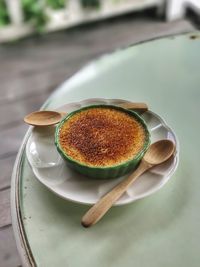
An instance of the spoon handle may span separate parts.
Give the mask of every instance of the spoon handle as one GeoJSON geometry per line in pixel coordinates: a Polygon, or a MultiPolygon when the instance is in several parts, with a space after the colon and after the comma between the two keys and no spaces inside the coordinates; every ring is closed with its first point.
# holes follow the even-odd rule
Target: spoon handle
{"type": "Polygon", "coordinates": [[[148,169],[151,167],[143,160],[142,160],[138,168],[129,176],[121,182],[114,187],[111,191],[106,194],[93,206],[89,209],[83,217],[81,222],[84,227],[89,227],[93,225],[99,221],[104,215],[120,197],[137,178],[148,169]]]}
{"type": "MultiPolygon", "coordinates": [[[[148,107],[146,103],[139,102],[137,103],[133,103],[129,102],[131,103],[124,103],[117,105],[117,106],[127,109],[134,110],[134,111],[142,113],[147,111],[148,109],[148,107]]],[[[63,116],[64,116],[68,113],[59,111],[59,113],[63,116]]]]}
{"type": "Polygon", "coordinates": [[[137,103],[127,103],[119,104],[118,106],[122,107],[123,108],[133,110],[137,112],[143,113],[147,111],[148,109],[148,107],[146,103],[139,102],[137,103]]]}

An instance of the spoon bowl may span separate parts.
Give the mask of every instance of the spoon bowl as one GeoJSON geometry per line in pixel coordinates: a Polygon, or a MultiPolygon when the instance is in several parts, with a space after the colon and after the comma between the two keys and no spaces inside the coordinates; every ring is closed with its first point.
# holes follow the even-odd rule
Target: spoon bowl
{"type": "Polygon", "coordinates": [[[24,117],[24,122],[25,122],[30,125],[35,126],[48,126],[56,124],[62,119],[63,114],[55,111],[35,111],[37,112],[33,112],[24,117]]]}
{"type": "Polygon", "coordinates": [[[143,159],[143,161],[144,161],[151,165],[157,165],[162,163],[169,159],[172,155],[174,153],[175,147],[173,142],[167,139],[165,140],[161,140],[154,143],[153,143],[147,151],[143,159]]]}

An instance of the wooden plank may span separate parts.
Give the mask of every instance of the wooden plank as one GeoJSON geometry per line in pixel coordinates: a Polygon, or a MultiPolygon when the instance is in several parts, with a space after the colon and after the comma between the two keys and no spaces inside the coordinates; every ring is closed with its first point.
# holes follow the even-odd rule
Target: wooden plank
{"type": "Polygon", "coordinates": [[[0,159],[0,168],[1,172],[0,179],[0,191],[2,191],[4,189],[9,187],[10,185],[12,172],[14,164],[16,157],[16,155],[13,155],[9,157],[4,159],[0,159]]]}
{"type": "Polygon", "coordinates": [[[148,19],[143,20],[129,19],[112,22],[107,24],[107,28],[103,24],[99,24],[98,27],[91,27],[69,31],[67,34],[61,33],[57,33],[37,39],[32,38],[23,41],[16,45],[0,46],[0,72],[1,88],[5,88],[0,93],[0,99],[2,104],[7,99],[14,102],[16,99],[32,93],[38,93],[61,82],[84,64],[93,58],[99,55],[116,49],[128,45],[151,38],[183,31],[190,31],[194,29],[192,25],[188,22],[183,20],[176,22],[172,22],[168,24],[161,22],[148,19]],[[111,31],[116,34],[110,34],[111,31]]]}
{"type": "Polygon", "coordinates": [[[10,189],[6,189],[8,190],[0,191],[0,228],[4,227],[11,224],[11,220],[10,207],[10,189]]]}
{"type": "MultiPolygon", "coordinates": [[[[65,70],[66,75],[71,68],[71,67],[77,64],[80,66],[80,61],[87,60],[88,56],[98,54],[93,44],[93,49],[87,49],[84,43],[80,46],[80,41],[76,33],[67,35],[59,34],[55,34],[55,41],[51,36],[41,37],[39,40],[32,38],[32,42],[25,40],[15,45],[0,46],[0,60],[2,64],[0,66],[0,75],[1,85],[7,82],[12,82],[13,78],[15,80],[30,79],[32,75],[46,76],[50,72],[54,79],[61,70],[65,70]],[[12,77],[12,80],[7,78],[12,77]]],[[[3,92],[0,92],[1,97],[3,92]]]]}
{"type": "Polygon", "coordinates": [[[5,130],[0,131],[0,139],[2,140],[1,145],[0,155],[0,159],[8,158],[9,157],[15,155],[18,150],[20,146],[24,136],[28,128],[29,127],[22,122],[20,123],[16,123],[18,124],[13,127],[5,130]]]}
{"type": "Polygon", "coordinates": [[[19,101],[18,103],[14,105],[10,104],[0,106],[0,124],[1,128],[0,135],[1,140],[4,140],[1,145],[0,158],[1,159],[9,157],[17,152],[23,139],[23,138],[28,127],[23,121],[23,117],[27,114],[33,111],[38,110],[43,103],[47,98],[50,95],[45,93],[31,98],[19,101]]]}
{"type": "MultiPolygon", "coordinates": [[[[52,66],[48,66],[48,69],[44,70],[37,70],[37,72],[32,73],[32,71],[29,75],[25,75],[19,74],[21,75],[14,74],[11,65],[10,68],[10,75],[13,77],[10,81],[6,74],[4,78],[1,79],[1,86],[2,90],[0,92],[0,101],[1,105],[5,105],[8,103],[12,103],[20,99],[24,99],[30,97],[41,94],[41,92],[48,93],[50,94],[53,90],[55,90],[57,86],[63,82],[88,61],[93,56],[91,56],[81,60],[77,63],[70,64],[66,58],[66,62],[61,62],[57,65],[52,66]]],[[[20,63],[17,64],[20,66],[20,63]]]]}
{"type": "Polygon", "coordinates": [[[44,102],[45,102],[49,95],[49,93],[43,92],[42,93],[31,97],[26,98],[28,99],[23,99],[19,101],[17,101],[13,106],[13,103],[7,103],[7,105],[0,105],[0,129],[4,129],[10,127],[12,127],[14,122],[23,122],[23,120],[24,116],[33,111],[35,111],[39,109],[44,102]]]}
{"type": "MultiPolygon", "coordinates": [[[[5,105],[9,102],[13,104],[13,102],[17,101],[19,99],[26,97],[31,97],[41,93],[42,92],[49,93],[55,89],[59,83],[63,82],[66,79],[67,75],[66,69],[62,66],[63,67],[56,68],[49,71],[40,73],[39,70],[36,74],[32,75],[27,75],[25,78],[22,74],[22,77],[13,77],[13,79],[12,80],[6,79],[6,81],[1,83],[1,88],[4,90],[1,90],[0,95],[0,101],[1,105],[5,105]]],[[[12,68],[10,71],[12,76],[12,68]]]]}
{"type": "Polygon", "coordinates": [[[3,267],[21,267],[21,262],[16,246],[14,238],[13,231],[11,226],[9,226],[2,229],[0,229],[0,266],[3,267]]]}

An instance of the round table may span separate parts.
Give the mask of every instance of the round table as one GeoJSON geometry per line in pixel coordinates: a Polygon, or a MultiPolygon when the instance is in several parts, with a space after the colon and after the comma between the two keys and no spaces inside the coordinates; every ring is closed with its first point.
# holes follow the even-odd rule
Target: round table
{"type": "Polygon", "coordinates": [[[163,117],[176,133],[180,142],[180,160],[178,168],[170,181],[158,192],[146,198],[124,206],[113,207],[107,215],[94,227],[87,229],[83,228],[80,223],[81,218],[88,208],[87,206],[63,200],[44,187],[35,177],[27,161],[25,150],[26,143],[31,131],[31,127],[26,135],[17,157],[13,173],[11,193],[12,221],[18,248],[24,266],[54,267],[56,266],[119,267],[123,266],[128,267],[154,267],[167,266],[198,267],[200,260],[200,197],[199,156],[200,140],[199,136],[200,130],[199,116],[200,106],[200,32],[168,37],[138,44],[102,57],[88,65],[58,88],[42,108],[54,109],[66,103],[73,102],[88,98],[114,98],[125,99],[135,102],[146,102],[151,109],[163,117]]]}

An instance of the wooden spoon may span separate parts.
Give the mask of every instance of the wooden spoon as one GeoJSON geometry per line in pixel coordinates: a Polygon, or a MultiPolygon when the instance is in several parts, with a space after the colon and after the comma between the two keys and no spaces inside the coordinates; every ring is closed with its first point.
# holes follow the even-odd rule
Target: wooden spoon
{"type": "Polygon", "coordinates": [[[149,148],[142,160],[139,166],[134,173],[132,173],[129,177],[125,179],[116,186],[109,192],[104,196],[93,206],[87,212],[83,217],[81,222],[84,227],[89,227],[93,225],[98,222],[111,207],[139,176],[151,168],[168,160],[173,154],[175,150],[175,147],[172,141],[168,140],[161,140],[152,144],[149,148]]]}
{"type": "MultiPolygon", "coordinates": [[[[24,122],[33,126],[48,126],[56,124],[61,120],[63,116],[67,115],[68,114],[63,112],[49,111],[37,111],[32,113],[31,113],[24,117],[24,122]]],[[[123,103],[125,104],[117,105],[124,108],[134,110],[138,112],[144,112],[148,110],[148,106],[144,103],[123,103]]]]}

